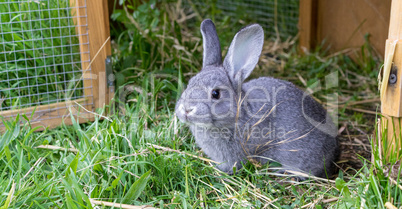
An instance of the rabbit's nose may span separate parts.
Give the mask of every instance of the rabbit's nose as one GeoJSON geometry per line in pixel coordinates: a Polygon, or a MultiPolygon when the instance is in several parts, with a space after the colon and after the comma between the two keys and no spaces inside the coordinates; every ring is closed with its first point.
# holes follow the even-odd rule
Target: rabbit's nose
{"type": "Polygon", "coordinates": [[[188,115],[194,112],[196,108],[194,107],[186,107],[185,110],[185,114],[188,115]]]}

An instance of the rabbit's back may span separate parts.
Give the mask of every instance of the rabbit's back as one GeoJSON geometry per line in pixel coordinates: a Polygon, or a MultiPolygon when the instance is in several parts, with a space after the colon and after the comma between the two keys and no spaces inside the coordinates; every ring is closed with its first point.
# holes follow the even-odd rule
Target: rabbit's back
{"type": "Polygon", "coordinates": [[[318,102],[291,83],[286,81],[267,77],[262,77],[243,84],[244,103],[242,107],[243,114],[240,127],[254,127],[255,131],[254,137],[248,137],[249,150],[251,155],[261,156],[260,160],[264,163],[269,158],[279,162],[286,168],[308,172],[317,176],[325,177],[325,168],[329,174],[332,172],[333,162],[336,158],[337,152],[336,128],[326,111],[318,102]]]}

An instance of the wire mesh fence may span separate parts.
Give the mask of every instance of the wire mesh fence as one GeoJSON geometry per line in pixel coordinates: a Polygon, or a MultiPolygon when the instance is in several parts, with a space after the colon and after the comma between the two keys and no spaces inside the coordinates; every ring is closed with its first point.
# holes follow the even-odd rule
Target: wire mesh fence
{"type": "Polygon", "coordinates": [[[192,6],[194,10],[206,16],[210,16],[219,21],[231,21],[235,22],[240,20],[247,24],[254,23],[258,23],[263,26],[267,37],[270,38],[285,38],[297,36],[298,31],[299,9],[299,0],[210,0],[206,1],[196,0],[187,0],[186,4],[192,6]]]}
{"type": "MultiPolygon", "coordinates": [[[[86,25],[77,25],[77,18],[86,18],[87,14],[77,13],[77,9],[83,9],[81,5],[87,6],[85,0],[73,0],[69,1],[63,0],[3,0],[0,4],[0,114],[8,111],[63,102],[85,98],[85,104],[93,104],[92,95],[85,95],[84,91],[89,92],[90,86],[83,86],[82,70],[82,64],[91,60],[81,60],[82,54],[89,54],[89,43],[80,43],[79,36],[88,36],[88,34],[77,34],[77,28],[86,25]]],[[[41,111],[46,112],[63,108],[49,105],[49,108],[41,111]]],[[[62,117],[64,113],[59,112],[58,114],[52,114],[47,117],[62,117]]],[[[15,114],[7,114],[7,118],[14,116],[19,112],[15,111],[15,114]]],[[[24,112],[29,115],[33,110],[24,112]]]]}

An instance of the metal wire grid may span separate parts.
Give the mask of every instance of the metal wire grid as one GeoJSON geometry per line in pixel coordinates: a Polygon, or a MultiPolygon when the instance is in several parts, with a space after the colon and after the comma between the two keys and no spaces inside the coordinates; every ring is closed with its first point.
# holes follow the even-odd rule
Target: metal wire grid
{"type": "Polygon", "coordinates": [[[230,17],[231,20],[240,20],[245,21],[246,24],[255,23],[259,23],[264,29],[267,37],[275,37],[285,38],[297,36],[298,30],[299,4],[299,0],[211,0],[204,1],[200,0],[193,0],[188,3],[196,5],[197,9],[202,11],[206,11],[206,15],[214,15],[215,18],[220,21],[224,21],[224,17],[230,17]]]}
{"type": "MultiPolygon", "coordinates": [[[[82,63],[91,60],[81,60],[81,54],[89,54],[89,43],[81,43],[81,52],[80,49],[79,36],[88,36],[88,34],[77,34],[77,28],[88,25],[77,25],[77,18],[87,17],[86,10],[86,0],[75,0],[75,4],[65,0],[8,0],[0,3],[0,112],[10,110],[50,104],[83,98],[87,98],[83,105],[93,105],[93,95],[84,95],[84,89],[90,88],[92,93],[92,87],[83,87],[82,69],[82,63]],[[74,11],[85,8],[85,16],[78,16],[74,11]],[[84,7],[73,6],[78,5],[78,1],[83,1],[84,7]]],[[[49,116],[49,118],[63,117],[59,111],[57,116],[49,116]]],[[[56,110],[61,108],[52,108],[56,110]]]]}

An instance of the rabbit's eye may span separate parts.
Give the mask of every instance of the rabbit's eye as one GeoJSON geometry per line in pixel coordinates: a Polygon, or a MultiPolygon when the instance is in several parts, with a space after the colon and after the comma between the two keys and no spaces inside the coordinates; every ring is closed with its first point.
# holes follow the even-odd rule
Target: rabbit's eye
{"type": "Polygon", "coordinates": [[[211,93],[212,97],[212,98],[217,99],[221,98],[220,97],[220,90],[218,89],[214,89],[214,91],[213,89],[211,93]]]}

